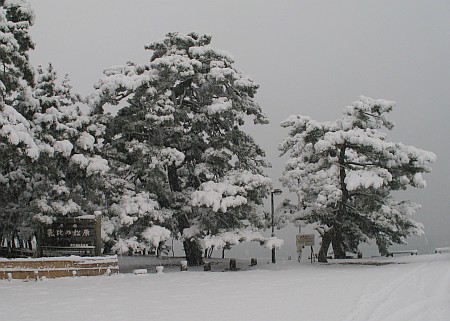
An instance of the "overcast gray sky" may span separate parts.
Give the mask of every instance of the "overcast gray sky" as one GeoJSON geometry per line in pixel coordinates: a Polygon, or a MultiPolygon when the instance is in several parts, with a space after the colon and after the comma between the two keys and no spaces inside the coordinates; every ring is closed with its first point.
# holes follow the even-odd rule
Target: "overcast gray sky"
{"type": "Polygon", "coordinates": [[[144,45],[161,39],[169,31],[209,33],[213,35],[212,47],[233,53],[238,67],[261,85],[257,100],[271,120],[270,125],[252,129],[256,139],[265,149],[273,167],[269,172],[277,188],[285,160],[278,157],[277,145],[287,133],[278,124],[291,114],[304,114],[321,121],[337,119],[343,108],[362,95],[396,101],[398,105],[390,117],[397,125],[387,138],[435,152],[438,157],[431,174],[426,175],[428,188],[409,192],[400,196],[418,201],[424,207],[414,218],[425,224],[426,235],[419,240],[412,240],[410,246],[431,251],[435,247],[450,246],[450,151],[448,139],[450,135],[450,0],[307,1],[295,0],[290,1],[234,0],[221,1],[205,0],[200,1],[104,0],[31,0],[36,16],[36,21],[31,33],[37,46],[30,58],[35,66],[52,62],[61,76],[68,72],[75,90],[86,96],[92,91],[92,86],[102,75],[102,69],[130,61],[141,63],[149,61],[150,53],[144,49],[144,45]]]}

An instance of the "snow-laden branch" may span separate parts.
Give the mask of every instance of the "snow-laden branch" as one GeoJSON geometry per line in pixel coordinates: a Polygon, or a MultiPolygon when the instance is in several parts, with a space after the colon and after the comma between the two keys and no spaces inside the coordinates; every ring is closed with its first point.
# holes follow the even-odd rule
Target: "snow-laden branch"
{"type": "Polygon", "coordinates": [[[202,247],[205,249],[222,249],[231,246],[236,245],[243,242],[258,242],[262,245],[269,249],[274,248],[279,248],[283,245],[284,241],[275,237],[271,237],[265,238],[261,233],[253,231],[247,230],[240,230],[242,231],[226,232],[215,235],[209,235],[205,236],[202,240],[202,247]]]}
{"type": "Polygon", "coordinates": [[[216,212],[226,212],[228,208],[237,207],[248,203],[247,193],[258,188],[269,189],[271,186],[271,179],[265,176],[258,174],[254,174],[248,171],[231,171],[228,175],[224,177],[223,181],[218,183],[211,181],[206,182],[201,185],[200,190],[192,193],[192,198],[191,202],[192,206],[200,206],[209,207],[216,212]]]}

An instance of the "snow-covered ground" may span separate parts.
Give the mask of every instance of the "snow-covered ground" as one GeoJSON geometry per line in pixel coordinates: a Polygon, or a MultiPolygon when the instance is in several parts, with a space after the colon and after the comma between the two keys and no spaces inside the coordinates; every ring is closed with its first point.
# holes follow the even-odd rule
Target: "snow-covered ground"
{"type": "MultiPolygon", "coordinates": [[[[426,255],[371,259],[372,265],[348,264],[366,262],[370,260],[332,261],[328,264],[288,261],[280,261],[275,265],[259,260],[257,267],[235,272],[205,272],[193,269],[181,273],[178,268],[168,266],[163,274],[150,273],[141,275],[126,273],[111,276],[62,278],[26,282],[18,280],[0,280],[0,321],[62,321],[81,320],[97,321],[185,320],[190,321],[219,320],[280,320],[387,321],[450,320],[450,254],[426,255]]],[[[221,271],[221,265],[213,265],[213,270],[221,271]]],[[[241,260],[239,268],[244,266],[241,260]]]]}

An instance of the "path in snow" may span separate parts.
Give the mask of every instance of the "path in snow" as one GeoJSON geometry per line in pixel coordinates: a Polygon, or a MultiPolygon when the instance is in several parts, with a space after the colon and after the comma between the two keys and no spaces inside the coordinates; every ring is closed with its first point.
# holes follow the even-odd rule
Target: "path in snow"
{"type": "MultiPolygon", "coordinates": [[[[0,280],[0,321],[78,321],[82,320],[97,321],[146,321],[150,320],[225,321],[303,320],[312,321],[450,321],[450,255],[441,255],[429,255],[389,259],[381,258],[382,262],[403,263],[378,266],[362,265],[297,263],[292,261],[280,261],[275,264],[259,264],[257,269],[237,272],[209,272],[195,271],[181,272],[175,269],[163,274],[150,273],[145,275],[123,274],[111,276],[65,278],[33,282],[0,280]]],[[[362,263],[361,259],[352,261],[362,263]]]]}
{"type": "MultiPolygon", "coordinates": [[[[443,256],[428,256],[431,260],[418,263],[397,265],[392,269],[388,269],[384,275],[379,275],[371,280],[357,304],[354,311],[342,319],[342,321],[403,321],[426,320],[450,320],[450,264],[442,264],[443,256]]],[[[412,259],[403,258],[407,262],[412,259]]]]}

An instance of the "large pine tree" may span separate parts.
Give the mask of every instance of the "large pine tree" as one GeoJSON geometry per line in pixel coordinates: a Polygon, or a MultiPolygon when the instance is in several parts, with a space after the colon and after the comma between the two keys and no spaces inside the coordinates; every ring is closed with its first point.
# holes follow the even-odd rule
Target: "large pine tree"
{"type": "Polygon", "coordinates": [[[409,186],[418,187],[426,187],[422,174],[431,171],[429,164],[435,160],[435,154],[399,143],[387,141],[383,128],[392,129],[394,124],[385,117],[390,112],[395,104],[389,101],[361,97],[358,101],[345,108],[341,118],[332,122],[318,122],[306,116],[291,116],[280,125],[290,129],[289,135],[280,145],[281,152],[290,156],[281,180],[283,184],[298,195],[303,212],[300,218],[310,223],[318,223],[322,225],[322,243],[319,255],[319,261],[326,262],[328,246],[332,244],[335,256],[339,258],[345,257],[345,251],[355,252],[359,243],[371,239],[376,240],[380,253],[386,253],[388,246],[394,243],[403,243],[409,235],[423,233],[422,226],[410,217],[420,206],[410,201],[396,201],[392,196],[392,191],[403,190],[409,186]]]}
{"type": "Polygon", "coordinates": [[[105,118],[103,108],[108,104],[123,104],[116,117],[107,118],[108,132],[105,151],[110,161],[118,164],[116,174],[130,184],[130,190],[147,192],[157,201],[163,222],[174,234],[183,236],[185,253],[190,264],[199,264],[203,260],[199,240],[205,236],[261,223],[262,216],[258,207],[270,189],[271,182],[262,171],[267,165],[263,158],[264,152],[242,128],[246,120],[252,120],[256,124],[264,124],[269,121],[253,98],[259,86],[233,66],[233,58],[228,54],[209,47],[211,39],[209,35],[169,33],[165,38],[146,47],[153,52],[149,63],[142,65],[131,63],[106,70],[105,76],[96,86],[96,94],[93,98],[95,113],[105,118]]]}
{"type": "Polygon", "coordinates": [[[33,23],[33,13],[26,1],[0,1],[0,209],[0,238],[6,234],[11,238],[25,217],[29,216],[28,205],[30,197],[30,174],[28,165],[36,160],[39,156],[39,149],[31,131],[32,125],[25,115],[21,113],[22,107],[30,104],[31,88],[34,82],[33,70],[29,63],[28,51],[35,47],[28,33],[29,28],[33,23]]]}

